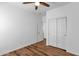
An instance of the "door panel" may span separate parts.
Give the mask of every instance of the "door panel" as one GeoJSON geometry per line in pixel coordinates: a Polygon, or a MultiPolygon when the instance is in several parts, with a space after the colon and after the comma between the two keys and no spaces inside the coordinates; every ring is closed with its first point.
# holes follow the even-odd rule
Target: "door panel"
{"type": "Polygon", "coordinates": [[[56,22],[57,26],[56,25],[57,29],[57,32],[56,30],[57,34],[57,47],[62,48],[64,48],[65,50],[66,46],[66,30],[67,32],[66,27],[67,27],[66,22],[67,18],[66,17],[62,17],[57,19],[57,24],[56,22]]]}
{"type": "Polygon", "coordinates": [[[67,27],[67,17],[59,17],[61,18],[49,19],[48,22],[48,44],[53,46],[58,47],[64,49],[66,49],[66,41],[67,27]]]}
{"type": "Polygon", "coordinates": [[[48,23],[48,44],[51,45],[56,46],[56,20],[52,19],[50,19],[48,23]]]}

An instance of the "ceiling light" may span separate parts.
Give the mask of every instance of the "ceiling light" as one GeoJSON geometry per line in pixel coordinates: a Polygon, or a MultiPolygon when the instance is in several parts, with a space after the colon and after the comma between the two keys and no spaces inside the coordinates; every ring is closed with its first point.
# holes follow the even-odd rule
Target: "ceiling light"
{"type": "Polygon", "coordinates": [[[35,2],[35,6],[39,6],[41,4],[39,2],[35,2]]]}

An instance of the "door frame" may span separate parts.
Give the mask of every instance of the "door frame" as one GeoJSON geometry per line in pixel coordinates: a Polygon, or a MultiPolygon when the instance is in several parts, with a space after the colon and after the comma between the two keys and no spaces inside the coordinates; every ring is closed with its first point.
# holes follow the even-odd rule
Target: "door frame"
{"type": "MultiPolygon", "coordinates": [[[[57,24],[57,22],[58,19],[62,18],[66,18],[66,38],[67,36],[67,16],[61,16],[63,17],[59,17],[47,19],[47,29],[48,27],[47,31],[48,29],[47,36],[47,40],[46,45],[49,45],[49,41],[48,43],[49,37],[49,20],[56,20],[56,24],[57,24]]],[[[57,36],[56,37],[56,42],[57,40],[57,36]]],[[[56,34],[58,33],[56,31],[56,34]]],[[[56,25],[56,27],[57,28],[57,25],[56,25]]],[[[56,44],[57,46],[57,41],[56,44]]],[[[55,30],[58,31],[56,30],[58,29],[55,30]]]]}
{"type": "MultiPolygon", "coordinates": [[[[57,47],[65,50],[66,50],[66,45],[67,33],[67,16],[62,17],[56,18],[56,24],[57,24],[58,24],[57,20],[59,20],[63,19],[61,20],[65,19],[66,29],[64,30],[66,30],[64,35],[65,39],[65,43],[64,41],[65,45],[65,47],[61,48],[62,47],[57,47]]],[[[58,33],[57,32],[58,28],[57,30],[58,26],[56,25],[56,32],[57,36],[56,34],[56,42],[57,40],[56,44],[57,46],[58,40],[57,34],[58,36],[58,33]]]]}

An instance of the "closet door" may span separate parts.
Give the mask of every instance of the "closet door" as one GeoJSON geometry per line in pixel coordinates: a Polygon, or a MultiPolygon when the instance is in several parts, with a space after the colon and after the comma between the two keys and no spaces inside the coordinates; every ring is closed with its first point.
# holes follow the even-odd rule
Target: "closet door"
{"type": "Polygon", "coordinates": [[[57,44],[56,42],[57,46],[58,47],[64,49],[66,49],[66,41],[67,29],[67,17],[60,17],[62,18],[57,18],[56,21],[56,35],[57,33],[56,37],[57,35],[57,41],[56,39],[57,44]]]}
{"type": "Polygon", "coordinates": [[[56,19],[49,19],[48,22],[48,45],[55,46],[56,48],[56,19]]]}
{"type": "Polygon", "coordinates": [[[65,49],[66,49],[66,43],[67,29],[67,17],[59,17],[61,18],[49,19],[48,22],[48,45],[49,45],[60,48],[65,49]]]}

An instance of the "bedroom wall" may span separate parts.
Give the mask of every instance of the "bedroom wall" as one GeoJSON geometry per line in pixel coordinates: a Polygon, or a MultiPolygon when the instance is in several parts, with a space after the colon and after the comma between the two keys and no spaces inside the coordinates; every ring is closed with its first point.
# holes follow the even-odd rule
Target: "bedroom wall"
{"type": "MultiPolygon", "coordinates": [[[[72,53],[79,55],[79,45],[78,47],[79,43],[79,25],[78,27],[79,23],[79,3],[77,2],[73,2],[75,3],[71,3],[65,6],[64,6],[54,9],[47,11],[47,17],[46,15],[47,19],[46,17],[47,21],[52,18],[55,18],[67,16],[67,28],[68,34],[67,32],[66,46],[66,50],[72,53]]],[[[48,34],[48,33],[47,32],[47,34],[48,34]]]]}
{"type": "Polygon", "coordinates": [[[44,38],[48,37],[46,35],[46,16],[43,16],[42,19],[43,24],[43,28],[44,38]]]}
{"type": "Polygon", "coordinates": [[[37,15],[33,13],[27,11],[16,6],[12,5],[8,3],[0,3],[0,55],[4,54],[9,52],[20,48],[26,46],[37,42],[42,40],[43,39],[42,32],[43,32],[42,29],[42,17],[39,15],[37,15]],[[38,29],[40,30],[37,30],[37,23],[38,25],[38,29]]]}

